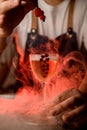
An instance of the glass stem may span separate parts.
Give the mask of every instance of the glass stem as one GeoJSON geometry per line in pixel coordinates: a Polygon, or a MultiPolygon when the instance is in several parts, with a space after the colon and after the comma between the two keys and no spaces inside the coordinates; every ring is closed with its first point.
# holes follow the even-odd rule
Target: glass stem
{"type": "Polygon", "coordinates": [[[46,102],[46,82],[42,82],[42,88],[43,100],[44,105],[46,102]]]}

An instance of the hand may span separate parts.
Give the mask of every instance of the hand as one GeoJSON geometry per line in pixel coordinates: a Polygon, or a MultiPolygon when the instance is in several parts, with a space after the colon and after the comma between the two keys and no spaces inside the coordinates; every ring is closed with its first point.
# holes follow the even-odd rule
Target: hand
{"type": "Polygon", "coordinates": [[[18,0],[0,0],[0,37],[6,37],[10,34],[11,34],[15,26],[16,27],[24,17],[26,14],[27,13],[31,10],[34,9],[37,3],[37,0],[22,0],[24,1],[18,0]]]}
{"type": "Polygon", "coordinates": [[[70,125],[71,124],[76,127],[79,127],[84,125],[87,121],[87,103],[86,98],[82,95],[80,91],[76,89],[71,89],[73,88],[69,89],[65,91],[61,94],[58,96],[46,106],[46,109],[45,109],[48,114],[54,116],[56,116],[62,113],[64,113],[62,116],[62,119],[65,123],[70,125]],[[64,112],[65,110],[65,113],[64,112]]]}

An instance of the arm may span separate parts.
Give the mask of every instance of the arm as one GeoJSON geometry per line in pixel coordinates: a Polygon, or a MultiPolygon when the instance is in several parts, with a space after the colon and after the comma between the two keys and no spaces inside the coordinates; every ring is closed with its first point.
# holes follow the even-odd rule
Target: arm
{"type": "Polygon", "coordinates": [[[12,38],[13,40],[13,36],[11,35],[8,40],[7,38],[4,43],[2,40],[2,44],[1,44],[3,48],[3,42],[5,45],[0,55],[0,87],[3,87],[3,83],[6,87],[6,85],[5,85],[9,76],[10,72],[13,73],[11,71],[13,70],[10,70],[13,65],[12,66],[12,61],[15,56],[16,56],[17,52],[14,44],[12,38]]]}
{"type": "Polygon", "coordinates": [[[29,1],[25,0],[22,3],[21,0],[0,0],[0,85],[2,85],[9,72],[9,68],[12,64],[12,58],[14,57],[16,50],[15,52],[15,48],[13,49],[12,45],[13,47],[12,41],[9,41],[8,38],[12,33],[14,28],[19,24],[26,14],[27,13],[34,8],[35,8],[37,1],[38,0],[32,0],[34,1],[28,0],[29,1]]]}
{"type": "Polygon", "coordinates": [[[1,38],[0,36],[0,55],[2,53],[6,46],[6,38],[1,38]]]}

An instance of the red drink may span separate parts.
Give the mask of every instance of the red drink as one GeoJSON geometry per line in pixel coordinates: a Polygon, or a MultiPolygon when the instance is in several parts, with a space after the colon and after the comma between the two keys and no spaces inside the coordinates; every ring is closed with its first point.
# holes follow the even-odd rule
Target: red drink
{"type": "Polygon", "coordinates": [[[44,82],[48,82],[54,74],[56,69],[57,64],[58,56],[57,54],[52,54],[48,55],[45,57],[44,55],[38,54],[31,54],[30,57],[30,61],[32,70],[34,74],[38,80],[44,82]]]}

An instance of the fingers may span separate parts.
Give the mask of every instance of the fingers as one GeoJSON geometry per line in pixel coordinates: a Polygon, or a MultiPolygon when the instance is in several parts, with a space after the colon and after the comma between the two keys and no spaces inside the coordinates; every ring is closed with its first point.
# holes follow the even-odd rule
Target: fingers
{"type": "Polygon", "coordinates": [[[26,14],[28,12],[34,8],[35,8],[36,5],[35,4],[36,0],[2,0],[4,1],[0,0],[0,36],[2,37],[6,37],[10,35],[15,27],[19,24],[26,14]]]}
{"type": "Polygon", "coordinates": [[[49,105],[46,107],[52,107],[57,105],[64,101],[67,101],[65,100],[69,98],[73,96],[71,95],[75,96],[73,95],[79,95],[80,93],[77,89],[73,88],[71,88],[67,90],[62,93],[54,98],[54,99],[49,102],[50,103],[46,105],[49,105]]]}
{"type": "Polygon", "coordinates": [[[1,2],[0,0],[0,14],[3,14],[12,9],[16,7],[20,4],[20,0],[8,0],[6,1],[1,2]]]}
{"type": "Polygon", "coordinates": [[[55,106],[53,108],[50,113],[53,115],[57,115],[64,111],[72,109],[76,108],[75,107],[80,105],[83,104],[84,100],[81,95],[77,94],[77,95],[71,97],[67,99],[55,106]]]}
{"type": "Polygon", "coordinates": [[[54,115],[56,115],[64,111],[65,110],[70,108],[73,107],[73,103],[75,107],[77,103],[78,105],[82,102],[83,102],[82,96],[81,98],[80,96],[81,96],[79,91],[77,89],[71,88],[69,89],[65,91],[61,94],[57,96],[51,101],[47,104],[45,106],[45,111],[49,111],[49,114],[54,115]],[[79,100],[82,100],[82,101],[79,102],[79,100]]]}
{"type": "Polygon", "coordinates": [[[69,89],[68,89],[62,93],[57,97],[54,99],[55,104],[56,103],[60,102],[59,103],[69,98],[70,96],[71,98],[73,94],[73,97],[75,95],[79,95],[81,93],[77,90],[79,89],[71,88],[69,89]]]}
{"type": "Polygon", "coordinates": [[[49,102],[49,106],[51,104],[53,106],[65,100],[72,95],[70,94],[73,93],[74,95],[74,89],[72,88],[70,89],[69,89],[63,92],[59,95],[54,98],[54,99],[49,102]]]}
{"type": "Polygon", "coordinates": [[[27,10],[29,10],[27,12],[34,8],[36,7],[37,1],[38,0],[32,0],[34,1],[30,0],[2,0],[4,1],[0,0],[0,14],[3,14],[16,7],[20,5],[24,6],[24,9],[27,10]]]}
{"type": "Polygon", "coordinates": [[[83,125],[83,123],[87,121],[87,105],[86,100],[82,94],[76,89],[71,89],[67,90],[55,98],[51,104],[51,105],[48,106],[47,114],[48,114],[52,116],[58,116],[60,113],[62,116],[62,118],[64,122],[70,125],[70,124],[76,126],[76,127],[82,125],[83,125]],[[84,119],[84,120],[81,119],[85,118],[84,119]]]}
{"type": "Polygon", "coordinates": [[[63,121],[69,124],[70,123],[72,123],[76,126],[80,126],[87,121],[87,105],[82,105],[80,106],[75,109],[71,111],[66,114],[65,113],[62,117],[63,121]]]}

